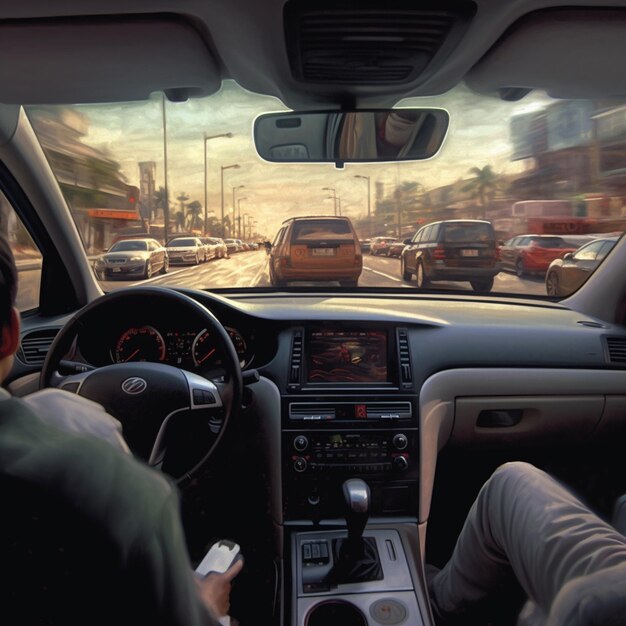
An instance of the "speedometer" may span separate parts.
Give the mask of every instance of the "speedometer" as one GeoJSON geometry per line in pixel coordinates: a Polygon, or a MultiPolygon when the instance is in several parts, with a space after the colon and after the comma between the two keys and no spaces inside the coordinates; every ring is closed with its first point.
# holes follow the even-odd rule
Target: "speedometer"
{"type": "Polygon", "coordinates": [[[119,338],[116,344],[114,356],[116,362],[120,363],[132,361],[143,361],[156,362],[165,360],[166,350],[165,343],[160,333],[153,326],[141,326],[127,329],[119,338]]]}

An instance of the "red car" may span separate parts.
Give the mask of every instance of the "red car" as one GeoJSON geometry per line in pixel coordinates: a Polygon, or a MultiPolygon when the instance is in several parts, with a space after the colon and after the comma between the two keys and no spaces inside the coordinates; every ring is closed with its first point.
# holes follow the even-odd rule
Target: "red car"
{"type": "Polygon", "coordinates": [[[520,235],[505,242],[500,249],[500,267],[504,270],[512,270],[520,277],[530,274],[545,274],[551,262],[567,253],[576,250],[585,240],[579,241],[570,236],[546,235],[520,235]]]}
{"type": "Polygon", "coordinates": [[[397,239],[393,237],[378,236],[371,239],[370,250],[370,255],[387,255],[388,248],[392,243],[397,242],[397,239]]]}
{"type": "Polygon", "coordinates": [[[402,241],[397,241],[390,244],[387,248],[387,257],[393,257],[400,258],[402,251],[406,244],[404,240],[402,241]]]}

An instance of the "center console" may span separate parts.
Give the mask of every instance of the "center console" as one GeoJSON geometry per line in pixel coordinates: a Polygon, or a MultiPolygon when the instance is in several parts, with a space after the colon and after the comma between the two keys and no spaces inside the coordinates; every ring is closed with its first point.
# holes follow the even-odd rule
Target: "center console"
{"type": "Polygon", "coordinates": [[[293,626],[341,623],[346,625],[375,626],[382,624],[428,624],[425,612],[416,538],[419,486],[417,393],[414,387],[407,329],[380,325],[362,326],[322,325],[312,328],[293,328],[288,378],[281,399],[283,518],[289,533],[290,570],[292,583],[290,622],[293,626]],[[358,497],[366,492],[365,505],[358,497]]]}

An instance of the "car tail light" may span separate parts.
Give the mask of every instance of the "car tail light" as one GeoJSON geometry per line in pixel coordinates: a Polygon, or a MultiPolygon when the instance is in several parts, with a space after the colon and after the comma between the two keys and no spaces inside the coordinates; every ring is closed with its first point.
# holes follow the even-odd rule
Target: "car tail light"
{"type": "Polygon", "coordinates": [[[434,249],[433,254],[433,259],[436,260],[442,260],[446,258],[446,252],[444,247],[442,246],[438,246],[434,249]]]}
{"type": "Polygon", "coordinates": [[[362,266],[362,254],[356,254],[355,256],[354,265],[357,266],[362,266]]]}
{"type": "Polygon", "coordinates": [[[500,261],[501,259],[501,250],[500,246],[495,246],[494,255],[494,257],[496,261],[500,261]]]}

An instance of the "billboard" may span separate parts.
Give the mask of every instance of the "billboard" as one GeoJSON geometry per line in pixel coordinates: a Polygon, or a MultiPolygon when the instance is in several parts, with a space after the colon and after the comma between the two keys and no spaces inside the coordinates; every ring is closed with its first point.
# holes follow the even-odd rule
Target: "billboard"
{"type": "Polygon", "coordinates": [[[595,108],[594,103],[584,100],[579,101],[567,101],[554,103],[546,110],[548,151],[554,151],[587,145],[592,138],[592,118],[595,108]]]}
{"type": "Polygon", "coordinates": [[[510,119],[510,136],[513,147],[513,151],[511,160],[517,160],[534,157],[546,151],[547,147],[547,135],[545,110],[514,116],[510,119]]]}

